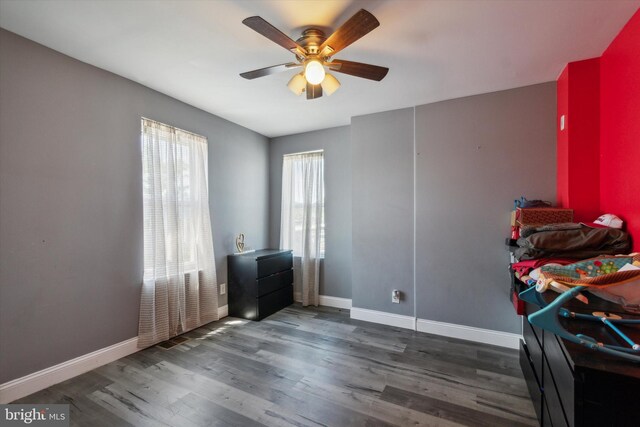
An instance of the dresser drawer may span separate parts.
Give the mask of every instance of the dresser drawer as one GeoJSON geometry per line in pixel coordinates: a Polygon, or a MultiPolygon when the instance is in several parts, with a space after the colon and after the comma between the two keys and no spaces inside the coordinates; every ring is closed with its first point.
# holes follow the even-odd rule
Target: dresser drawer
{"type": "Polygon", "coordinates": [[[542,339],[543,335],[543,331],[536,327],[532,325],[529,322],[526,316],[523,316],[523,335],[528,345],[531,346],[530,341],[536,340],[538,347],[542,347],[543,344],[542,339]]]}
{"type": "MultiPolygon", "coordinates": [[[[553,373],[545,357],[543,371],[543,385],[545,401],[548,407],[549,412],[552,424],[555,427],[565,427],[569,425],[566,418],[565,410],[561,401],[560,395],[565,396],[570,393],[573,394],[573,387],[569,390],[564,388],[554,380],[553,373]]],[[[554,368],[557,367],[554,363],[554,368]]]]}
{"type": "Polygon", "coordinates": [[[268,316],[289,305],[293,304],[293,285],[288,285],[288,286],[257,298],[258,315],[256,320],[261,320],[268,316]]]}
{"type": "Polygon", "coordinates": [[[258,296],[262,296],[282,288],[293,283],[293,270],[289,270],[282,272],[265,277],[257,280],[257,292],[258,296]]]}
{"type": "Polygon", "coordinates": [[[277,273],[287,270],[293,269],[292,256],[289,254],[285,254],[283,255],[273,256],[265,258],[261,258],[257,260],[257,277],[262,278],[277,273]]]}
{"type": "MultiPolygon", "coordinates": [[[[543,336],[544,330],[534,325],[529,324],[529,325],[535,334],[539,342],[540,346],[543,346],[543,336]]],[[[540,310],[540,307],[530,303],[526,303],[525,306],[526,316],[530,315],[540,310]]],[[[526,318],[523,320],[527,320],[526,318]]]]}
{"type": "MultiPolygon", "coordinates": [[[[569,425],[574,426],[575,410],[575,384],[574,375],[572,370],[559,341],[560,339],[554,334],[546,332],[545,335],[545,343],[544,345],[545,355],[549,364],[552,368],[551,373],[559,391],[560,389],[559,397],[562,403],[569,425]]],[[[543,383],[543,387],[546,389],[546,383],[543,383]]]]}
{"type": "Polygon", "coordinates": [[[542,401],[543,397],[541,387],[538,376],[542,373],[535,374],[528,350],[527,345],[520,340],[520,348],[519,359],[524,378],[527,384],[527,387],[539,421],[542,417],[542,401]]]}
{"type": "Polygon", "coordinates": [[[542,380],[543,352],[543,346],[544,332],[540,329],[537,334],[535,330],[526,318],[523,318],[523,336],[536,374],[539,380],[542,380]]]}
{"type": "Polygon", "coordinates": [[[553,425],[551,421],[551,417],[549,411],[548,405],[544,399],[543,398],[542,405],[543,406],[542,413],[542,418],[540,423],[541,427],[553,427],[553,425]]]}

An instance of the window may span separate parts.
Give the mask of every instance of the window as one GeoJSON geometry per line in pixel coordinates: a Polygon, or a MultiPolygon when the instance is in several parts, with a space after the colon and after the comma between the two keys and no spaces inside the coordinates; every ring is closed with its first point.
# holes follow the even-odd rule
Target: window
{"type": "Polygon", "coordinates": [[[174,275],[179,272],[190,273],[196,271],[197,257],[198,224],[202,215],[203,201],[208,185],[206,138],[180,129],[147,119],[142,120],[144,233],[144,278],[148,279],[164,275],[174,275]]]}
{"type": "Polygon", "coordinates": [[[324,174],[323,151],[316,151],[286,155],[283,158],[281,229],[281,247],[293,250],[294,256],[320,258],[324,257],[325,249],[324,194],[324,174]]]}

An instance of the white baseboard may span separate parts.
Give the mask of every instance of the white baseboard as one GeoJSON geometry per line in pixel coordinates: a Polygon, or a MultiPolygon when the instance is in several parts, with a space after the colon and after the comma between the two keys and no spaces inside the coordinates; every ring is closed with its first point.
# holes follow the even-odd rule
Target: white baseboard
{"type": "Polygon", "coordinates": [[[385,312],[353,307],[351,308],[350,317],[353,319],[361,320],[376,323],[397,327],[415,330],[415,318],[412,316],[401,315],[385,312]]]}
{"type": "Polygon", "coordinates": [[[0,385],[0,403],[4,404],[29,395],[43,389],[89,371],[98,367],[134,353],[138,351],[137,344],[138,337],[135,337],[115,344],[45,369],[11,381],[0,385]]]}
{"type": "Polygon", "coordinates": [[[492,330],[442,322],[422,319],[417,319],[416,325],[417,331],[454,338],[477,342],[510,348],[518,349],[521,336],[517,334],[492,330]]]}
{"type": "MultiPolygon", "coordinates": [[[[351,309],[352,303],[351,299],[336,297],[331,296],[319,295],[319,305],[337,308],[347,309],[351,309]]],[[[302,302],[302,297],[301,292],[294,292],[294,302],[302,302]]]]}
{"type": "Polygon", "coordinates": [[[330,296],[320,295],[319,298],[319,304],[323,306],[345,309],[352,309],[352,300],[350,299],[330,296]]]}
{"type": "Polygon", "coordinates": [[[218,309],[218,315],[219,319],[221,319],[228,316],[228,305],[223,305],[225,306],[220,306],[218,309]]]}
{"type": "Polygon", "coordinates": [[[381,324],[409,329],[427,333],[493,345],[503,347],[518,349],[521,335],[517,334],[480,328],[416,318],[412,316],[401,315],[385,312],[353,307],[351,310],[351,318],[381,324]]]}

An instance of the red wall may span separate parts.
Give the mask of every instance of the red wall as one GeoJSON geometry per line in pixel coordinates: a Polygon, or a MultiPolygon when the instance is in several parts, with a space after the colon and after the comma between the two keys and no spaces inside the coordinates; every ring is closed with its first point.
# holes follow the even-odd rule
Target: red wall
{"type": "Polygon", "coordinates": [[[569,92],[569,65],[567,65],[557,80],[557,206],[567,208],[571,207],[570,203],[569,172],[569,135],[568,128],[569,92]],[[561,117],[565,116],[565,128],[561,129],[561,117]]]}
{"type": "Polygon", "coordinates": [[[574,221],[594,221],[600,214],[599,204],[600,198],[600,158],[599,154],[600,134],[600,58],[569,63],[559,78],[557,87],[558,97],[557,158],[558,164],[557,183],[558,205],[574,208],[574,221]],[[565,120],[565,128],[561,129],[561,118],[564,114],[565,120]]]}
{"type": "Polygon", "coordinates": [[[602,211],[614,213],[621,217],[626,223],[629,231],[634,238],[634,251],[640,251],[640,12],[638,10],[602,55],[601,60],[601,75],[600,96],[601,100],[600,159],[600,206],[602,211]]]}
{"type": "Polygon", "coordinates": [[[634,15],[608,47],[600,58],[569,63],[558,79],[558,164],[557,185],[559,206],[574,208],[576,221],[593,221],[600,213],[614,213],[624,220],[634,240],[634,251],[640,251],[640,9],[634,15]],[[560,131],[560,116],[566,115],[565,130],[560,131]]]}

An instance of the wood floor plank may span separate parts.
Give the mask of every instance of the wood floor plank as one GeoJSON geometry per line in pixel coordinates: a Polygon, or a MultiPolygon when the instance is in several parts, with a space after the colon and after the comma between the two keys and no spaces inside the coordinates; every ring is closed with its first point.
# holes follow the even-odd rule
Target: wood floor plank
{"type": "Polygon", "coordinates": [[[531,401],[528,396],[525,398],[508,394],[461,384],[453,385],[449,383],[431,380],[427,381],[414,378],[401,377],[390,374],[387,378],[387,385],[399,389],[409,391],[431,398],[467,407],[482,412],[499,416],[525,424],[538,425],[532,410],[531,401]]]}
{"type": "MultiPolygon", "coordinates": [[[[375,393],[380,393],[384,386],[384,374],[377,375],[359,371],[358,366],[348,362],[347,358],[342,358],[312,354],[307,357],[299,357],[296,351],[282,353],[275,348],[276,351],[262,350],[253,355],[244,355],[254,360],[268,365],[285,366],[288,370],[300,375],[315,376],[329,380],[334,379],[347,381],[351,387],[371,391],[375,393]]],[[[217,343],[207,343],[206,345],[218,350],[219,351],[229,350],[217,343]]]]}
{"type": "Polygon", "coordinates": [[[183,334],[189,340],[168,350],[152,347],[22,399],[21,403],[66,403],[70,405],[71,426],[249,426],[453,426],[457,425],[498,426],[537,425],[535,415],[519,365],[517,351],[350,319],[349,310],[293,305],[257,323],[229,317],[183,334]]]}
{"type": "Polygon", "coordinates": [[[365,411],[372,416],[378,419],[394,425],[429,426],[457,426],[459,424],[405,407],[372,397],[364,393],[360,393],[358,389],[337,386],[326,383],[314,378],[304,378],[301,382],[296,385],[296,390],[304,391],[314,396],[318,396],[332,401],[339,405],[344,406],[359,412],[365,411]]]}
{"type": "Polygon", "coordinates": [[[240,427],[265,427],[264,424],[259,423],[243,415],[227,409],[209,400],[203,398],[194,393],[190,393],[173,404],[172,403],[171,408],[192,422],[200,426],[223,427],[227,426],[240,427]]]}
{"type": "Polygon", "coordinates": [[[134,425],[117,416],[117,415],[97,404],[87,397],[80,397],[68,402],[62,401],[57,403],[69,403],[71,408],[70,426],[75,427],[84,427],[88,426],[95,427],[132,427],[134,425]]]}
{"type": "MultiPolygon", "coordinates": [[[[379,418],[368,412],[358,412],[353,410],[339,401],[332,401],[324,396],[313,395],[297,388],[287,379],[287,383],[279,380],[294,376],[289,372],[281,369],[276,373],[272,366],[258,359],[260,355],[236,355],[235,359],[243,367],[239,369],[227,364],[224,372],[216,371],[214,364],[208,364],[204,369],[202,365],[197,368],[191,363],[190,370],[199,369],[204,376],[209,376],[228,385],[277,404],[281,408],[294,412],[299,415],[314,420],[321,419],[329,425],[343,426],[358,425],[394,425],[386,422],[386,417],[379,418]],[[254,372],[248,372],[247,366],[253,362],[256,368],[254,372]],[[270,379],[264,378],[268,371],[275,377],[270,379]],[[256,359],[246,360],[248,356],[256,359]]],[[[216,354],[225,353],[231,349],[223,348],[217,348],[216,354]]],[[[357,386],[345,387],[345,392],[352,392],[357,386]]],[[[303,379],[301,374],[299,379],[303,379]]]]}
{"type": "MultiPolygon", "coordinates": [[[[362,336],[354,331],[358,328],[353,325],[347,325],[331,324],[332,322],[321,320],[310,319],[309,321],[299,324],[295,329],[299,331],[309,332],[318,335],[339,339],[345,341],[368,345],[390,351],[403,352],[407,345],[396,341],[388,339],[379,339],[378,337],[362,336]]],[[[263,323],[284,326],[291,326],[291,321],[281,322],[277,320],[266,319],[263,323]]]]}
{"type": "MultiPolygon", "coordinates": [[[[428,363],[415,363],[415,358],[401,355],[391,352],[378,351],[371,348],[362,348],[351,343],[337,342],[333,340],[326,340],[321,343],[311,334],[299,331],[291,331],[285,338],[290,341],[284,350],[276,344],[282,344],[280,335],[273,334],[261,326],[259,330],[268,336],[263,343],[262,349],[294,357],[299,352],[304,350],[302,346],[307,345],[317,349],[311,356],[318,358],[317,363],[321,366],[332,357],[340,361],[335,369],[346,363],[355,364],[359,366],[367,366],[371,372],[380,371],[406,375],[412,377],[444,377],[455,383],[485,385],[485,380],[478,379],[477,370],[473,365],[462,365],[445,360],[433,360],[428,363]],[[299,334],[305,334],[301,339],[299,334]]],[[[241,333],[261,340],[262,334],[256,331],[245,331],[241,333]]],[[[496,388],[502,387],[495,378],[492,386],[496,388]]]]}
{"type": "Polygon", "coordinates": [[[125,361],[117,361],[101,367],[96,370],[104,376],[112,380],[125,389],[132,395],[144,401],[149,402],[156,406],[165,407],[180,399],[189,393],[188,389],[177,387],[173,384],[165,381],[161,381],[144,371],[138,369],[125,361]]]}
{"type": "MultiPolygon", "coordinates": [[[[148,369],[156,375],[170,378],[180,383],[188,382],[197,394],[228,409],[268,426],[289,426],[348,425],[361,425],[350,421],[358,421],[349,413],[341,417],[346,411],[338,405],[331,406],[331,412],[327,412],[328,408],[316,405],[313,401],[297,399],[294,395],[286,395],[285,399],[276,403],[213,379],[193,372],[168,362],[162,362],[148,369]],[[318,417],[335,418],[340,415],[338,423],[327,423],[318,417]]],[[[384,422],[379,425],[386,425],[384,422]]]]}
{"type": "Polygon", "coordinates": [[[113,383],[113,381],[101,375],[94,370],[85,373],[68,380],[52,386],[16,401],[13,403],[35,403],[39,402],[54,403],[53,400],[65,399],[70,400],[87,394],[113,383]]]}
{"type": "MultiPolygon", "coordinates": [[[[335,325],[329,325],[330,322],[322,322],[310,321],[297,326],[296,330],[303,331],[352,342],[361,343],[391,351],[403,352],[407,344],[400,343],[395,340],[387,338],[381,339],[377,337],[363,336],[355,332],[356,327],[351,325],[347,327],[335,327],[335,325]]],[[[267,320],[263,323],[286,326],[291,324],[287,322],[278,322],[271,320],[267,320]]]]}
{"type": "Polygon", "coordinates": [[[311,332],[295,330],[287,331],[275,325],[260,325],[254,330],[244,331],[240,333],[252,335],[256,339],[261,339],[261,336],[268,336],[269,340],[264,342],[262,348],[269,347],[275,347],[276,343],[287,345],[299,351],[306,350],[299,346],[307,346],[321,352],[347,358],[355,358],[360,360],[364,363],[370,363],[374,365],[385,365],[393,368],[409,370],[413,375],[419,375],[423,371],[433,371],[442,366],[441,372],[450,373],[454,371],[461,375],[475,376],[475,368],[453,363],[443,359],[433,363],[426,368],[409,359],[409,363],[403,363],[413,356],[380,349],[364,344],[355,343],[337,338],[323,336],[319,336],[311,332]]]}
{"type": "MultiPolygon", "coordinates": [[[[260,360],[258,355],[236,355],[232,360],[236,362],[222,366],[224,370],[220,371],[220,361],[208,364],[200,359],[199,363],[189,363],[190,370],[215,379],[235,388],[276,403],[280,407],[312,419],[321,418],[325,424],[341,426],[354,425],[388,425],[385,421],[388,417],[378,418],[367,413],[354,411],[338,402],[334,402],[327,400],[322,396],[313,395],[295,388],[295,382],[303,378],[300,374],[293,384],[289,378],[296,377],[290,371],[276,368],[260,360]],[[268,373],[272,378],[266,378],[268,373]],[[257,358],[250,360],[246,357],[257,358]],[[249,366],[254,363],[254,367],[249,366]]],[[[216,354],[220,355],[235,350],[228,348],[216,347],[216,354]]],[[[353,385],[345,388],[345,392],[351,392],[359,386],[353,385]]],[[[176,363],[182,363],[187,360],[177,360],[176,363]]],[[[185,359],[181,354],[175,357],[185,359]]]]}
{"type": "Polygon", "coordinates": [[[381,396],[381,400],[389,402],[429,414],[465,425],[477,427],[499,427],[497,426],[512,427],[525,426],[525,424],[476,410],[449,402],[424,396],[408,391],[388,386],[381,396]]]}
{"type": "Polygon", "coordinates": [[[101,390],[96,391],[87,396],[88,398],[132,425],[145,427],[162,426],[172,426],[178,424],[171,424],[169,420],[165,420],[161,419],[164,414],[156,414],[154,410],[143,404],[142,400],[133,396],[127,396],[127,393],[116,385],[110,385],[101,390]]]}

